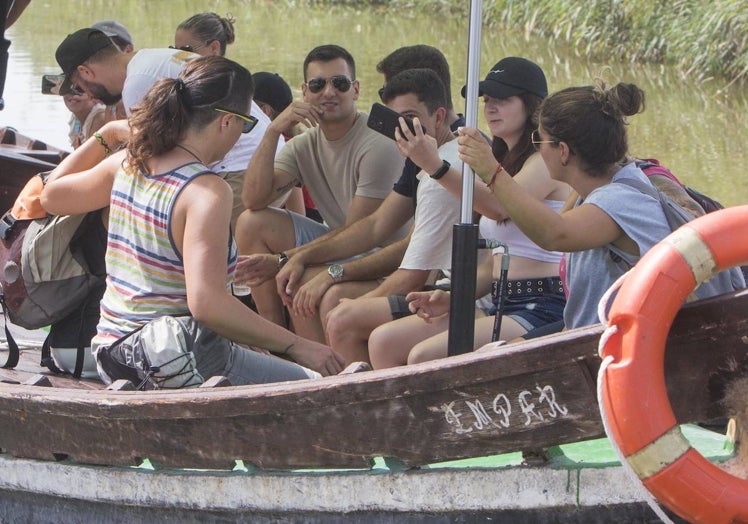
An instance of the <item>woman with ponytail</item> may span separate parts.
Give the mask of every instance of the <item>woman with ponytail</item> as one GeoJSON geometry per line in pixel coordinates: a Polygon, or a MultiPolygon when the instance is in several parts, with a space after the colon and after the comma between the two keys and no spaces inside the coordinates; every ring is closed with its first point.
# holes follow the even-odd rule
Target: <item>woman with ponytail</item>
{"type": "MultiPolygon", "coordinates": [[[[460,157],[483,179],[492,179],[494,195],[505,208],[514,223],[530,238],[544,249],[567,252],[566,277],[567,301],[564,313],[565,327],[574,328],[598,323],[597,305],[604,292],[654,245],[671,232],[659,201],[621,180],[632,179],[639,184],[649,184],[647,177],[633,162],[628,162],[627,118],[644,110],[645,93],[634,84],[620,83],[609,89],[601,81],[597,85],[567,88],[548,97],[540,107],[539,126],[531,138],[553,179],[567,183],[580,195],[572,209],[558,214],[539,203],[502,171],[493,179],[495,163],[487,162],[482,154],[483,140],[476,129],[463,128],[458,139],[460,157]]],[[[719,292],[708,281],[695,292],[700,299],[719,292]]]]}
{"type": "Polygon", "coordinates": [[[302,338],[261,318],[228,292],[236,262],[236,247],[229,230],[232,196],[229,185],[206,166],[222,158],[242,134],[249,132],[257,121],[247,114],[253,91],[251,75],[245,68],[226,58],[214,56],[190,60],[177,79],[160,79],[132,112],[128,148],[112,154],[112,146],[126,136],[121,124],[107,124],[96,137],[91,138],[56,169],[43,193],[42,204],[53,214],[78,214],[110,205],[107,250],[107,287],[101,305],[101,318],[92,345],[101,378],[107,383],[122,378],[133,379],[128,363],[139,360],[133,336],[124,343],[118,342],[141,327],[164,317],[177,318],[192,339],[187,343],[194,356],[196,373],[205,378],[223,374],[234,385],[301,379],[340,372],[343,360],[328,347],[302,338]],[[306,367],[271,356],[267,352],[283,354],[306,367]]]}

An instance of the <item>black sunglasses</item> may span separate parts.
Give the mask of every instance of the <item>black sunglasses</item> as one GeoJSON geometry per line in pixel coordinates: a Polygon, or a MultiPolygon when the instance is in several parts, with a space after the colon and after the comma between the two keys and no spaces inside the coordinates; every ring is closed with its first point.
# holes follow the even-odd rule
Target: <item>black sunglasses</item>
{"type": "Polygon", "coordinates": [[[85,95],[85,92],[81,89],[75,84],[71,84],[68,89],[69,94],[80,96],[85,95]]]}
{"type": "Polygon", "coordinates": [[[353,81],[344,75],[337,75],[328,79],[320,77],[315,77],[308,80],[306,84],[310,92],[315,94],[321,92],[326,86],[328,82],[337,90],[343,93],[348,91],[351,88],[353,81]]]}
{"type": "Polygon", "coordinates": [[[185,45],[177,47],[173,46],[174,45],[169,45],[168,48],[173,49],[177,49],[183,51],[196,53],[199,50],[207,46],[209,42],[206,42],[206,43],[200,46],[194,47],[190,45],[185,45]]]}
{"type": "Polygon", "coordinates": [[[215,108],[215,110],[224,113],[230,114],[242,120],[243,121],[242,132],[244,134],[249,133],[255,127],[258,122],[257,118],[251,115],[247,115],[226,109],[222,108],[215,108]]]}

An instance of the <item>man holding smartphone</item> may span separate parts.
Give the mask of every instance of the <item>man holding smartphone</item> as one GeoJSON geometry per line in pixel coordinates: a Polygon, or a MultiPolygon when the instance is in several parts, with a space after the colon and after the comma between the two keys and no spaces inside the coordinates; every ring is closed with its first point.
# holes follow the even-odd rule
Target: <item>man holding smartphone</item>
{"type": "MultiPolygon", "coordinates": [[[[407,249],[409,237],[393,243],[373,255],[363,258],[353,267],[349,264],[342,264],[343,275],[338,277],[341,265],[333,264],[329,267],[324,264],[368,252],[410,221],[415,213],[418,182],[417,174],[422,170],[407,157],[401,175],[380,207],[372,214],[336,233],[335,238],[328,234],[303,246],[287,251],[288,261],[276,276],[277,292],[288,306],[292,319],[300,315],[318,317],[324,325],[327,313],[344,298],[355,298],[373,290],[378,284],[377,279],[384,277],[398,268],[407,249]],[[300,286],[313,278],[318,286],[316,291],[306,297],[301,308],[302,299],[294,301],[293,298],[300,286]]],[[[381,60],[376,70],[384,75],[385,84],[399,73],[408,69],[423,67],[434,71],[444,86],[444,105],[446,112],[446,121],[453,132],[466,123],[463,117],[454,112],[450,88],[451,80],[449,65],[443,53],[434,47],[426,45],[413,45],[398,48],[381,60]]]]}
{"type": "MultiPolygon", "coordinates": [[[[448,123],[444,87],[436,73],[429,69],[411,69],[398,74],[389,81],[382,96],[388,107],[414,120],[416,134],[408,132],[411,147],[425,155],[441,158],[441,166],[432,173],[420,172],[414,226],[409,237],[365,257],[329,266],[328,272],[319,272],[293,293],[293,310],[300,315],[314,314],[318,302],[324,316],[326,307],[331,309],[326,318],[326,333],[330,344],[338,347],[347,361],[368,360],[367,342],[369,333],[380,324],[410,314],[404,295],[432,283],[439,270],[448,270],[451,264],[452,224],[459,222],[459,202],[431,177],[439,177],[453,165],[458,171],[461,167],[453,134],[448,123]],[[355,291],[360,298],[338,302],[341,292],[356,297],[355,291]]],[[[292,256],[288,264],[303,268],[309,264],[350,256],[356,250],[365,251],[372,240],[407,221],[414,209],[409,201],[393,190],[375,214],[342,230],[339,234],[321,243],[313,243],[306,249],[292,256]]],[[[395,134],[401,135],[405,120],[401,119],[395,134]]],[[[298,273],[291,271],[288,277],[295,278],[298,273]]],[[[288,280],[286,285],[297,282],[288,280]]]]}

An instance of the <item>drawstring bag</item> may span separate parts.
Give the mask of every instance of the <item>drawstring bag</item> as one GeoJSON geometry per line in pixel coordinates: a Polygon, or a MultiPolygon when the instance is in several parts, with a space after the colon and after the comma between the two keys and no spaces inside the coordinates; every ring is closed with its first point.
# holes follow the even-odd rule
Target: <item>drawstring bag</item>
{"type": "Polygon", "coordinates": [[[216,372],[220,372],[228,361],[232,351],[232,342],[199,323],[192,316],[163,316],[148,322],[128,333],[108,346],[100,346],[95,351],[99,376],[107,385],[118,379],[130,380],[139,390],[174,389],[197,387],[204,383],[204,378],[197,369],[201,355],[210,355],[212,362],[222,362],[216,372]]]}

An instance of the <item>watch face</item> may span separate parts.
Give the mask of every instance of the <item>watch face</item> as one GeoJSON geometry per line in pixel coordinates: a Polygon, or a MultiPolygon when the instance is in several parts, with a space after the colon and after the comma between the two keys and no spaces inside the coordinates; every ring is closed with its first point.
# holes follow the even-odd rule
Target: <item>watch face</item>
{"type": "Polygon", "coordinates": [[[338,264],[333,264],[328,267],[328,273],[335,282],[341,281],[343,274],[343,269],[342,265],[338,264]]]}

